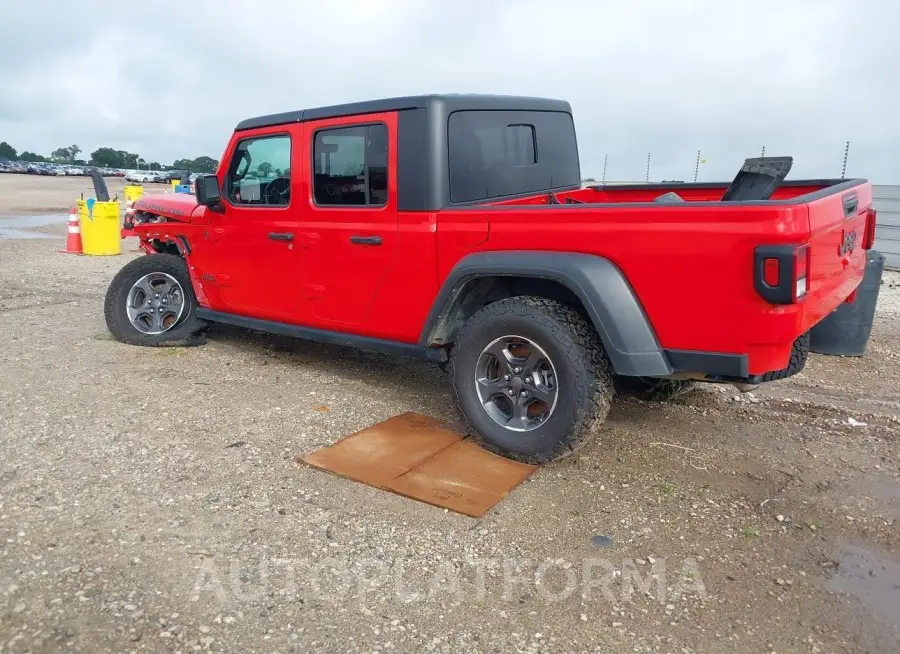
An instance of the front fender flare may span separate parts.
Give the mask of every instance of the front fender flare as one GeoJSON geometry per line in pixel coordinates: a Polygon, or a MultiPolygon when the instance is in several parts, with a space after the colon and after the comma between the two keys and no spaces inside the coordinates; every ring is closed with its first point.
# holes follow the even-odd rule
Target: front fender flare
{"type": "Polygon", "coordinates": [[[524,277],[551,280],[562,284],[578,297],[596,329],[617,375],[664,376],[672,374],[673,370],[639,301],[621,270],[606,258],[587,254],[534,251],[472,253],[459,261],[449,273],[438,294],[420,336],[420,346],[427,347],[433,346],[433,334],[447,313],[454,311],[467,284],[478,278],[499,276],[524,277]]]}

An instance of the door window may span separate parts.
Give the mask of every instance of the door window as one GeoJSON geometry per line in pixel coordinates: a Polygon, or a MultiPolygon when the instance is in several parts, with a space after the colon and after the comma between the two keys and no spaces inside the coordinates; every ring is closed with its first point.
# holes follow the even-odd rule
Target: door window
{"type": "Polygon", "coordinates": [[[319,130],[314,134],[313,153],[313,177],[314,197],[317,205],[336,206],[381,206],[387,203],[388,175],[388,130],[384,124],[368,125],[319,130]]]}
{"type": "Polygon", "coordinates": [[[238,143],[230,163],[226,179],[226,190],[229,201],[236,205],[271,206],[287,206],[290,201],[290,176],[291,144],[289,135],[276,135],[246,139],[238,143]]]}

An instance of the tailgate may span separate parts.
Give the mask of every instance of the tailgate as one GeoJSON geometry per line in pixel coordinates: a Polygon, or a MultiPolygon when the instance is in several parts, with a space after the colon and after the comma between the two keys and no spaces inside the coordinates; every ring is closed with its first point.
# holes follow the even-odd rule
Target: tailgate
{"type": "Polygon", "coordinates": [[[869,182],[863,182],[851,188],[830,194],[807,203],[809,220],[809,293],[805,303],[807,314],[804,321],[807,327],[814,325],[845,301],[861,282],[865,270],[866,258],[864,243],[866,236],[867,216],[872,204],[872,190],[869,182]]]}

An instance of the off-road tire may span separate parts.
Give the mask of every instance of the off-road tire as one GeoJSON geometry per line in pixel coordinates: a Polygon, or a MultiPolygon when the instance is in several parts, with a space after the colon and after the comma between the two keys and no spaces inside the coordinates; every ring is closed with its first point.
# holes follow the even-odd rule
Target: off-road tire
{"type": "Polygon", "coordinates": [[[764,374],[762,380],[765,382],[778,380],[787,378],[796,374],[803,370],[808,359],[810,342],[810,332],[808,331],[798,337],[793,343],[789,361],[787,366],[781,370],[769,372],[764,374]]]}
{"type": "Polygon", "coordinates": [[[616,376],[615,380],[617,392],[628,393],[641,399],[653,401],[669,401],[687,393],[696,388],[696,381],[687,379],[683,380],[646,377],[616,376]]]}
{"type": "Polygon", "coordinates": [[[104,310],[107,327],[116,339],[127,344],[146,346],[181,345],[196,345],[204,342],[202,332],[207,326],[206,322],[198,319],[196,315],[197,302],[186,263],[181,257],[169,254],[153,254],[139,257],[126,264],[115,276],[108,287],[105,299],[104,310]],[[175,326],[160,334],[146,334],[137,329],[130,321],[126,312],[126,303],[128,295],[135,282],[144,276],[155,272],[168,274],[175,278],[183,288],[185,304],[180,320],[175,326]]]}
{"type": "Polygon", "coordinates": [[[562,458],[578,450],[596,433],[608,414],[614,391],[611,366],[596,332],[592,325],[576,311],[556,301],[540,297],[518,296],[493,302],[480,309],[463,326],[453,348],[450,361],[450,374],[458,405],[473,433],[487,449],[516,460],[536,464],[562,458]],[[511,334],[530,339],[547,353],[555,369],[558,397],[555,408],[543,424],[529,431],[514,432],[496,423],[483,408],[475,387],[475,369],[482,351],[492,340],[511,334]]]}

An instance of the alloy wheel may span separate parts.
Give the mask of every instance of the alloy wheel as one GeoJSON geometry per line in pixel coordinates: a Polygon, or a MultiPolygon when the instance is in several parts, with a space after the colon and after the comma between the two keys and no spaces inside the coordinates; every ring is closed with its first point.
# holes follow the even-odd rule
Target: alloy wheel
{"type": "Polygon", "coordinates": [[[558,387],[556,371],[550,358],[542,348],[530,339],[515,335],[507,335],[494,340],[485,347],[478,358],[475,369],[475,383],[477,396],[483,409],[494,422],[511,431],[530,431],[544,424],[552,415],[558,400],[558,387]]]}
{"type": "Polygon", "coordinates": [[[164,333],[174,327],[179,321],[185,309],[185,293],[180,283],[172,276],[166,273],[157,272],[145,275],[136,281],[129,292],[126,301],[126,312],[129,320],[136,329],[145,334],[152,335],[164,333]]]}

